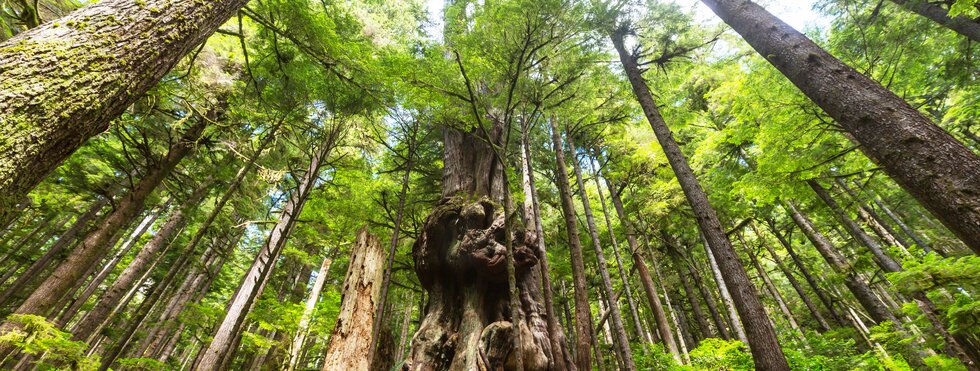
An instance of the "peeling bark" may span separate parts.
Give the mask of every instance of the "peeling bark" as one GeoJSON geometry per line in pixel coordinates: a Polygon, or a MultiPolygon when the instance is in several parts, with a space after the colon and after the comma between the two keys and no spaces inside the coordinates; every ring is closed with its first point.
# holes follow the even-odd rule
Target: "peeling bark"
{"type": "Polygon", "coordinates": [[[351,258],[343,287],[339,315],[329,342],[322,370],[326,371],[339,370],[370,370],[374,340],[372,337],[376,305],[379,299],[385,264],[384,252],[377,237],[369,233],[364,226],[357,234],[357,238],[351,252],[351,258]]]}

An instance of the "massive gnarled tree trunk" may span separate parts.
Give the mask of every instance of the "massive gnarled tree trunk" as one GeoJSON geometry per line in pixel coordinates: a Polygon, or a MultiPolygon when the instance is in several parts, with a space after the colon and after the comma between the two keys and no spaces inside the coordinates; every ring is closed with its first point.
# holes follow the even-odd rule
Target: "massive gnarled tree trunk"
{"type": "Polygon", "coordinates": [[[377,237],[368,233],[366,226],[357,233],[356,241],[352,249],[350,262],[343,286],[339,315],[328,345],[322,371],[341,370],[369,370],[372,362],[374,317],[377,313],[375,309],[379,298],[385,265],[384,252],[377,237]]]}
{"type": "Polygon", "coordinates": [[[202,42],[248,0],[106,0],[90,5],[67,16],[18,35],[0,45],[0,160],[0,221],[7,220],[27,193],[89,138],[105,130],[108,124],[151,87],[187,52],[202,42]]]}
{"type": "Polygon", "coordinates": [[[519,351],[524,370],[542,370],[547,368],[552,355],[547,326],[537,313],[541,305],[534,301],[540,286],[527,284],[530,271],[537,262],[536,241],[526,241],[523,228],[507,228],[503,210],[504,192],[503,165],[488,143],[502,144],[503,124],[495,122],[489,140],[451,128],[446,128],[444,149],[443,198],[426,220],[422,232],[413,247],[413,257],[416,273],[428,296],[421,324],[413,339],[409,357],[405,366],[410,370],[449,370],[516,369],[519,351]],[[512,297],[508,287],[507,232],[512,234],[516,286],[519,290],[519,298],[512,297]],[[520,349],[514,350],[516,338],[520,340],[520,349]],[[513,313],[514,303],[521,313],[513,313]]]}
{"type": "Polygon", "coordinates": [[[806,95],[844,128],[860,145],[865,154],[877,163],[898,183],[976,252],[980,253],[980,186],[980,157],[895,94],[829,54],[808,38],[751,1],[745,0],[701,0],[709,7],[806,95]]]}
{"type": "Polygon", "coordinates": [[[625,30],[618,30],[612,34],[612,38],[636,97],[668,160],[695,215],[696,220],[711,252],[716,258],[719,267],[746,330],[753,359],[757,368],[769,370],[788,370],[789,366],[781,349],[773,327],[766,315],[758,294],[755,289],[730,242],[724,232],[715,211],[664,120],[642,75],[636,56],[629,53],[626,49],[624,43],[625,30]]]}

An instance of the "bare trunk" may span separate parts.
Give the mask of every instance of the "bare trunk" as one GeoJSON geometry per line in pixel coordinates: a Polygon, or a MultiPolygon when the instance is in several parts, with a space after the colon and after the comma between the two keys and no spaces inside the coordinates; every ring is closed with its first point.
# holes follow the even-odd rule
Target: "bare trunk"
{"type": "Polygon", "coordinates": [[[503,146],[503,124],[495,121],[490,133],[462,132],[452,128],[446,128],[444,149],[443,198],[426,220],[421,234],[412,249],[416,273],[428,297],[420,325],[413,339],[406,366],[408,370],[468,370],[486,368],[541,370],[548,367],[551,352],[546,325],[537,312],[541,309],[535,298],[541,286],[530,282],[531,269],[537,263],[536,242],[525,236],[523,229],[508,225],[513,218],[504,218],[510,206],[502,159],[496,155],[503,146]],[[512,265],[508,256],[514,256],[512,265]]]}
{"type": "Polygon", "coordinates": [[[5,220],[6,216],[27,193],[89,138],[106,130],[109,123],[153,86],[187,53],[206,39],[247,1],[243,0],[221,0],[204,2],[189,0],[113,0],[94,3],[61,18],[20,34],[0,44],[0,92],[0,135],[0,190],[0,220],[5,220]]]}
{"type": "Polygon", "coordinates": [[[537,188],[531,161],[531,149],[528,143],[528,128],[522,126],[521,143],[521,152],[523,187],[525,197],[524,205],[527,222],[526,234],[532,234],[536,237],[539,260],[539,274],[542,284],[542,295],[552,352],[551,367],[556,371],[577,371],[576,364],[568,349],[563,329],[558,322],[558,317],[554,310],[554,300],[553,295],[554,289],[551,282],[551,276],[538,199],[537,188]]]}
{"type": "Polygon", "coordinates": [[[0,303],[8,303],[11,298],[22,290],[48,266],[57,256],[74,242],[79,234],[83,233],[91,227],[90,223],[94,221],[100,212],[109,202],[109,198],[100,198],[91,205],[87,211],[77,218],[75,222],[68,230],[61,234],[59,238],[40,258],[35,261],[24,271],[19,275],[17,279],[0,294],[0,303]]]}
{"type": "Polygon", "coordinates": [[[806,37],[753,2],[745,0],[701,0],[711,9],[840,125],[860,144],[862,151],[881,166],[887,174],[928,209],[975,252],[980,253],[980,192],[980,157],[901,98],[831,55],[806,37]]]}
{"type": "MultiPolygon", "coordinates": [[[[799,334],[801,338],[805,341],[805,337],[791,310],[790,310],[783,297],[769,276],[765,268],[759,261],[753,251],[747,251],[750,260],[762,280],[765,287],[776,302],[779,309],[787,319],[791,328],[799,334]]],[[[744,247],[748,250],[750,249],[740,232],[736,232],[744,247]]]]}
{"type": "Polygon", "coordinates": [[[593,159],[590,156],[589,163],[592,168],[593,178],[599,198],[606,226],[611,240],[614,256],[626,299],[637,337],[652,342],[652,339],[645,337],[643,331],[630,284],[625,267],[620,256],[620,252],[619,244],[612,226],[611,219],[600,180],[599,170],[595,167],[593,159]]]}
{"type": "Polygon", "coordinates": [[[82,320],[72,329],[73,339],[80,341],[89,341],[98,328],[109,318],[110,313],[124,295],[133,285],[144,272],[150,272],[147,268],[170,243],[170,239],[183,227],[187,214],[193,211],[210,190],[213,181],[209,178],[195,190],[180,207],[171,214],[153,237],[137,254],[126,268],[119,275],[113,283],[100,297],[94,306],[82,320]]]}
{"type": "MultiPolygon", "coordinates": [[[[739,318],[739,315],[730,296],[730,292],[725,282],[718,266],[717,261],[708,245],[702,235],[702,240],[708,261],[715,280],[722,303],[727,311],[728,318],[732,330],[738,339],[750,347],[745,331],[739,318]]],[[[761,309],[764,314],[764,308],[761,309]]]]}
{"type": "Polygon", "coordinates": [[[291,192],[279,219],[248,270],[226,308],[226,315],[215,331],[215,336],[207,347],[199,353],[194,368],[207,370],[227,368],[234,350],[233,345],[238,342],[247,315],[251,310],[271,277],[271,273],[284,248],[297,219],[301,212],[319,177],[322,165],[327,160],[341,133],[341,129],[334,128],[314,152],[304,174],[298,178],[296,188],[291,192]]]}
{"type": "MultiPolygon", "coordinates": [[[[697,347],[696,341],[704,338],[713,337],[710,325],[699,300],[698,295],[695,291],[686,272],[690,267],[684,260],[673,241],[667,241],[667,250],[673,264],[675,270],[684,290],[688,303],[690,303],[695,319],[698,324],[698,332],[697,336],[691,336],[694,338],[691,347],[697,347]]],[[[716,310],[712,315],[717,316],[716,310]]]]}
{"type": "MultiPolygon", "coordinates": [[[[790,256],[797,268],[804,277],[813,292],[814,292],[831,315],[838,324],[843,324],[844,322],[833,305],[833,301],[820,286],[809,270],[801,257],[796,252],[792,245],[776,228],[775,222],[771,219],[768,219],[767,224],[772,233],[786,250],[790,256]]],[[[791,274],[787,272],[787,277],[791,274]]]]}
{"type": "Polygon", "coordinates": [[[858,301],[876,323],[887,321],[898,323],[896,318],[888,309],[883,302],[875,296],[867,282],[855,272],[852,266],[847,262],[845,258],[830,242],[825,236],[818,231],[810,220],[798,210],[792,202],[785,202],[785,206],[791,217],[834,271],[843,276],[846,285],[858,301]]]}
{"type": "Polygon", "coordinates": [[[654,315],[660,339],[663,341],[666,348],[672,355],[678,362],[681,358],[672,336],[668,318],[658,294],[658,289],[651,277],[646,264],[639,250],[639,245],[636,238],[636,228],[634,223],[626,214],[620,192],[621,191],[611,190],[611,196],[612,202],[620,220],[625,225],[627,241],[630,248],[632,260],[639,274],[646,296],[654,315]]]}
{"type": "Polygon", "coordinates": [[[827,190],[814,180],[808,180],[807,183],[819,197],[831,210],[850,236],[870,250],[876,264],[887,272],[897,272],[902,270],[901,265],[896,261],[885,253],[881,246],[871,236],[864,232],[861,228],[839,204],[832,198],[827,190]]]}
{"type": "Polygon", "coordinates": [[[82,291],[70,303],[67,308],[63,310],[55,324],[60,328],[65,328],[71,319],[76,315],[79,310],[97,290],[108,277],[118,264],[135,246],[138,239],[146,232],[159,216],[166,208],[169,201],[158,210],[148,213],[115,254],[88,283],[82,291]]]}
{"type": "Polygon", "coordinates": [[[786,266],[783,261],[761,233],[753,222],[751,225],[752,230],[760,240],[760,244],[764,247],[772,258],[774,262],[789,282],[819,325],[821,331],[826,331],[830,330],[830,326],[819,310],[809,297],[805,292],[800,284],[792,273],[786,266]]]}

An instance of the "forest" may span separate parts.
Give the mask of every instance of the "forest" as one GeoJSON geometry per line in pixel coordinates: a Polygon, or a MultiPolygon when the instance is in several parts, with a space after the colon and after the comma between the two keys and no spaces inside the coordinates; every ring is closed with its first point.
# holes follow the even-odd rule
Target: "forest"
{"type": "Polygon", "coordinates": [[[558,370],[980,370],[980,6],[975,0],[0,0],[0,370],[558,370]]]}

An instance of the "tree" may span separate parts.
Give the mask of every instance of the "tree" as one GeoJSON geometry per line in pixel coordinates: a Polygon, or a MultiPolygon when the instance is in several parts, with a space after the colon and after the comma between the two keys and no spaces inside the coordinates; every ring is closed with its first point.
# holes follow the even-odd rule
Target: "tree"
{"type": "Polygon", "coordinates": [[[323,371],[341,369],[368,369],[372,363],[375,340],[372,336],[376,303],[381,291],[381,283],[384,270],[384,252],[378,238],[368,233],[366,227],[357,232],[357,239],[352,250],[352,256],[343,286],[340,313],[329,343],[323,366],[323,371]]]}
{"type": "Polygon", "coordinates": [[[928,209],[975,252],[980,254],[980,196],[973,191],[980,188],[980,157],[895,94],[837,59],[808,38],[751,1],[739,0],[703,0],[705,4],[737,32],[756,50],[847,131],[856,141],[867,156],[879,164],[894,180],[928,209]]]}
{"type": "Polygon", "coordinates": [[[624,40],[628,28],[621,28],[613,32],[612,39],[636,96],[672,167],[692,208],[707,244],[717,261],[745,328],[756,366],[765,369],[789,369],[773,328],[765,313],[758,295],[722,228],[715,211],[697,180],[687,161],[663,119],[641,74],[636,55],[631,54],[625,49],[624,40]]]}

